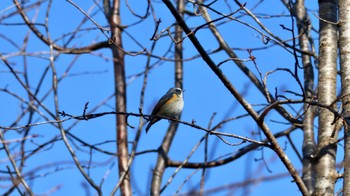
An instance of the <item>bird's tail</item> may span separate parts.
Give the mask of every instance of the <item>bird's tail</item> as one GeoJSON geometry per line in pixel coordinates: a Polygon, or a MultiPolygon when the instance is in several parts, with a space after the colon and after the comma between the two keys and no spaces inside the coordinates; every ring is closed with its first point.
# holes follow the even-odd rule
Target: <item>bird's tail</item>
{"type": "Polygon", "coordinates": [[[146,130],[146,134],[147,134],[149,130],[153,123],[151,122],[153,121],[149,121],[149,122],[145,130],[146,130]]]}
{"type": "Polygon", "coordinates": [[[147,134],[152,125],[159,121],[161,119],[159,118],[151,118],[148,123],[147,127],[146,128],[146,132],[147,134]]]}

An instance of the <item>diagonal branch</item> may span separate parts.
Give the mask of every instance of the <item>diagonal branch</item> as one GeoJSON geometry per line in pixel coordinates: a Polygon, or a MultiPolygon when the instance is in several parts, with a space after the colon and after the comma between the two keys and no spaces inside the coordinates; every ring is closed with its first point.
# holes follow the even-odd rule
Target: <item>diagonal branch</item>
{"type": "Polygon", "coordinates": [[[250,115],[255,121],[261,129],[266,137],[269,141],[271,143],[272,147],[291,175],[295,181],[303,195],[309,195],[308,191],[300,176],[295,168],[277,141],[264,121],[261,121],[259,114],[255,111],[252,107],[240,94],[222,72],[208,55],[196,37],[191,31],[181,16],[173,5],[169,0],[163,0],[163,3],[166,5],[173,15],[178,23],[183,29],[185,33],[189,35],[189,39],[190,39],[192,43],[200,54],[202,58],[217,76],[223,84],[233,96],[243,107],[250,115]]]}

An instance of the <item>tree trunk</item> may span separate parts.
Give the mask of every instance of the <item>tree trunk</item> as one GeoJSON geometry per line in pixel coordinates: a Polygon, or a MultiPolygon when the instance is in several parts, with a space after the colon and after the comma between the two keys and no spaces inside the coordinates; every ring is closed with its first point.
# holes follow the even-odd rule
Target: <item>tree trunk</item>
{"type": "MultiPolygon", "coordinates": [[[[319,65],[318,88],[318,98],[320,103],[326,105],[331,105],[336,99],[336,77],[337,71],[336,67],[337,63],[337,26],[326,21],[337,22],[337,0],[319,0],[319,15],[322,20],[319,20],[320,26],[319,51],[319,65]]],[[[335,169],[337,144],[335,142],[337,139],[337,134],[335,130],[335,127],[332,123],[334,119],[334,115],[327,109],[321,107],[319,111],[319,121],[317,154],[315,159],[316,163],[316,181],[314,195],[334,195],[334,186],[337,175],[335,169]]]]}
{"type": "MultiPolygon", "coordinates": [[[[349,122],[350,116],[350,55],[350,31],[350,0],[339,0],[339,35],[340,63],[341,74],[342,90],[343,114],[345,119],[349,122]]],[[[344,149],[344,166],[343,195],[350,195],[350,139],[349,132],[350,130],[349,125],[345,124],[344,131],[345,136],[344,141],[345,144],[344,149]]]]}
{"type": "MultiPolygon", "coordinates": [[[[120,0],[115,0],[113,3],[109,18],[112,36],[112,42],[111,47],[113,55],[114,68],[115,84],[115,90],[116,112],[126,112],[126,93],[125,72],[124,51],[121,50],[122,46],[122,34],[120,14],[120,0]]],[[[116,115],[116,131],[118,166],[120,176],[127,170],[128,160],[128,139],[126,119],[125,115],[116,115]]],[[[130,176],[131,175],[127,174],[124,179],[120,187],[121,189],[121,195],[132,195],[132,191],[130,181],[130,176]]]]}
{"type": "MultiPolygon", "coordinates": [[[[308,189],[310,194],[313,192],[315,184],[315,177],[314,168],[312,162],[312,157],[315,153],[316,149],[316,144],[314,138],[314,118],[315,116],[314,111],[314,107],[309,104],[304,104],[304,110],[305,112],[303,122],[303,129],[304,137],[302,149],[303,153],[303,173],[302,177],[305,184],[308,189]]],[[[310,28],[311,23],[310,19],[307,14],[304,3],[304,0],[297,0],[295,4],[295,9],[291,8],[295,11],[295,16],[297,20],[298,35],[301,35],[299,39],[299,46],[302,51],[310,51],[310,28]]],[[[304,84],[305,100],[312,100],[314,95],[314,74],[310,56],[304,53],[302,55],[302,62],[304,74],[304,84]]]]}

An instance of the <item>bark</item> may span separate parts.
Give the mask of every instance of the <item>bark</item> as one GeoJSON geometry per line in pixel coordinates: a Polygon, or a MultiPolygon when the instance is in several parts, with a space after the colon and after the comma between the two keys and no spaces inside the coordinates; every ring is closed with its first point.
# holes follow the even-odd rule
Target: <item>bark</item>
{"type": "MultiPolygon", "coordinates": [[[[319,65],[318,88],[318,96],[319,102],[325,105],[331,105],[336,99],[336,77],[337,71],[336,67],[337,63],[337,26],[329,22],[337,22],[337,0],[319,0],[319,15],[322,20],[319,20],[320,25],[319,50],[319,65]]],[[[314,195],[334,195],[334,186],[337,175],[335,169],[337,144],[335,142],[337,138],[337,134],[335,130],[335,127],[332,123],[334,119],[334,115],[327,109],[321,107],[319,111],[319,121],[317,154],[315,159],[316,163],[315,170],[316,168],[316,181],[314,195]]]]}
{"type": "MultiPolygon", "coordinates": [[[[342,84],[343,110],[343,114],[345,119],[349,120],[350,116],[350,46],[350,0],[339,0],[339,40],[340,58],[341,80],[342,84]]],[[[349,133],[350,129],[348,125],[344,129],[345,139],[344,140],[345,145],[344,148],[344,170],[343,191],[343,195],[350,195],[350,138],[349,133]]]]}
{"type": "MultiPolygon", "coordinates": [[[[122,34],[120,14],[120,0],[115,0],[113,3],[112,8],[110,12],[109,21],[111,29],[112,37],[112,41],[111,48],[113,55],[115,83],[115,90],[116,112],[126,112],[126,92],[125,71],[124,52],[121,50],[122,46],[122,34]]],[[[126,119],[126,115],[116,115],[116,119],[117,151],[118,162],[119,176],[123,175],[127,168],[129,156],[128,155],[128,140],[126,119]]],[[[120,186],[121,190],[121,195],[132,195],[132,191],[130,181],[130,175],[126,174],[124,179],[120,186]]]]}
{"type": "MultiPolygon", "coordinates": [[[[315,174],[313,165],[312,161],[312,157],[315,153],[316,149],[316,144],[314,138],[314,107],[308,104],[304,104],[304,108],[305,112],[303,122],[303,127],[304,137],[302,149],[303,153],[303,166],[302,177],[305,184],[308,189],[310,194],[313,192],[315,184],[315,174]]],[[[298,35],[300,35],[299,42],[300,50],[305,51],[310,51],[310,32],[311,22],[309,17],[307,14],[304,3],[304,0],[298,0],[295,4],[295,16],[297,20],[298,35]]],[[[302,62],[304,74],[304,85],[305,99],[309,100],[313,99],[314,93],[314,74],[310,56],[302,52],[302,62]]]]}

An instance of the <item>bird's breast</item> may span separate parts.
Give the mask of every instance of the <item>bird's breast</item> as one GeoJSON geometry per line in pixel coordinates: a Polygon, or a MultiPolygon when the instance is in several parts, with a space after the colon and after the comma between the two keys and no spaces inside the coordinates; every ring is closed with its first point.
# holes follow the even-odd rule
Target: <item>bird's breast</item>
{"type": "Polygon", "coordinates": [[[170,116],[174,116],[178,115],[182,112],[184,104],[182,97],[178,96],[175,93],[163,106],[160,111],[161,115],[170,116]]]}

